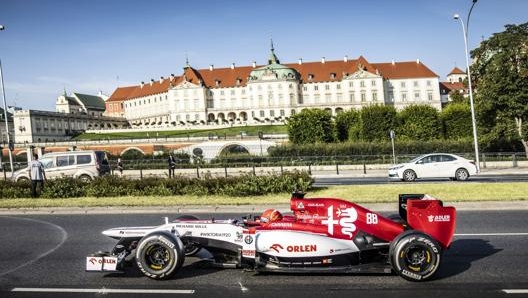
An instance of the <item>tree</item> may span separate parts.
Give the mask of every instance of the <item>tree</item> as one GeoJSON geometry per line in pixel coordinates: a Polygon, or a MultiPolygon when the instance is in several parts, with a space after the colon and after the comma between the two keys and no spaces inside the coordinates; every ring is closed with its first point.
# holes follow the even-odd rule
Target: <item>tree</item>
{"type": "Polygon", "coordinates": [[[440,138],[441,127],[439,117],[438,110],[431,106],[427,105],[411,105],[408,106],[398,113],[399,123],[399,134],[405,139],[426,141],[440,138]]]}
{"type": "Polygon", "coordinates": [[[528,114],[528,22],[520,25],[505,25],[506,30],[495,34],[487,40],[483,41],[479,47],[472,51],[472,56],[474,63],[471,68],[474,78],[476,89],[476,103],[481,132],[484,138],[490,140],[494,137],[506,134],[511,136],[512,130],[523,145],[525,152],[528,158],[528,134],[527,130],[528,114]]]}
{"type": "Polygon", "coordinates": [[[290,141],[295,144],[330,143],[334,141],[334,124],[331,115],[327,112],[320,109],[306,109],[290,117],[287,124],[287,129],[290,141]]]}
{"type": "Polygon", "coordinates": [[[350,110],[345,112],[339,113],[335,118],[336,134],[337,140],[342,142],[351,139],[355,140],[358,136],[352,136],[355,126],[356,128],[360,120],[360,112],[356,110],[350,110]]]}
{"type": "Polygon", "coordinates": [[[440,115],[443,124],[444,132],[443,131],[444,138],[456,140],[461,139],[471,138],[472,134],[472,125],[471,112],[469,103],[449,103],[442,111],[440,115]]]}
{"type": "Polygon", "coordinates": [[[389,139],[389,132],[397,127],[397,112],[393,106],[370,105],[362,108],[361,112],[360,135],[362,140],[367,141],[383,141],[389,139]]]}

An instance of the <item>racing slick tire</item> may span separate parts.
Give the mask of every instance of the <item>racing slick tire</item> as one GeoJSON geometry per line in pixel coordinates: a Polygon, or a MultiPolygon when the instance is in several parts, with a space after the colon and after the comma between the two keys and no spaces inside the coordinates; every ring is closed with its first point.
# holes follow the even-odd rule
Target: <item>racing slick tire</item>
{"type": "Polygon", "coordinates": [[[138,244],[136,251],[136,263],[141,272],[145,275],[153,279],[163,280],[172,277],[181,267],[185,258],[183,244],[179,238],[169,232],[161,231],[149,234],[143,237],[138,244]]]}
{"type": "Polygon", "coordinates": [[[436,240],[421,232],[413,230],[409,230],[401,234],[391,243],[389,254],[392,267],[395,272],[403,278],[410,281],[423,281],[431,278],[439,267],[441,259],[442,250],[436,240]]]}
{"type": "MultiPolygon", "coordinates": [[[[182,241],[184,245],[185,256],[193,256],[197,254],[201,249],[202,248],[199,244],[190,242],[184,239],[182,239],[182,241]]],[[[176,220],[198,220],[199,218],[195,216],[191,215],[183,215],[178,217],[177,216],[176,220]]]]}

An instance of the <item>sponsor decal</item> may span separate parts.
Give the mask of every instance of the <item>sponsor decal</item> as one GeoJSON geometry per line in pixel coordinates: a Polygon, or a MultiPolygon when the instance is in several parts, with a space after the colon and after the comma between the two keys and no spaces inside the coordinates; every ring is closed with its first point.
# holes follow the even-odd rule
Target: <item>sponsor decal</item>
{"type": "Polygon", "coordinates": [[[324,204],[322,203],[308,203],[307,206],[310,207],[324,207],[324,204]]]}
{"type": "Polygon", "coordinates": [[[451,220],[450,215],[429,215],[428,217],[428,221],[431,222],[450,222],[451,220]]]}
{"type": "Polygon", "coordinates": [[[242,256],[247,257],[255,257],[255,250],[242,250],[242,256]]]}
{"type": "Polygon", "coordinates": [[[279,250],[285,249],[279,244],[273,244],[270,248],[270,249],[274,250],[278,253],[281,251],[279,250]]]}
{"type": "Polygon", "coordinates": [[[402,270],[402,274],[412,278],[416,280],[421,280],[422,278],[423,277],[419,275],[406,270],[402,270]]]}
{"type": "Polygon", "coordinates": [[[244,237],[244,242],[249,245],[250,244],[253,242],[253,237],[249,235],[246,235],[245,239],[244,237]]]}
{"type": "Polygon", "coordinates": [[[303,203],[302,202],[298,202],[300,203],[297,203],[297,209],[301,210],[305,208],[303,203]]]}
{"type": "Polygon", "coordinates": [[[159,237],[160,242],[161,242],[166,245],[170,248],[173,249],[174,247],[174,243],[173,243],[165,238],[166,237],[159,237]]]}
{"type": "MultiPolygon", "coordinates": [[[[317,245],[313,244],[309,244],[311,245],[289,245],[286,247],[286,251],[289,252],[316,252],[317,250],[317,245]]],[[[274,244],[269,248],[279,253],[281,253],[279,252],[285,248],[279,244],[274,244]]]]}
{"type": "Polygon", "coordinates": [[[115,257],[87,257],[86,262],[86,270],[89,271],[114,271],[116,270],[117,262],[117,258],[115,257]]]}
{"type": "Polygon", "coordinates": [[[210,232],[208,233],[200,233],[200,236],[203,237],[222,237],[229,238],[231,237],[231,233],[222,233],[210,232]]]}
{"type": "Polygon", "coordinates": [[[208,227],[206,225],[192,224],[179,224],[174,226],[177,228],[186,228],[190,229],[199,228],[204,229],[208,227]]]}
{"type": "Polygon", "coordinates": [[[236,234],[235,242],[241,242],[243,239],[243,235],[242,233],[237,231],[236,234]]]}
{"type": "Polygon", "coordinates": [[[346,208],[339,208],[334,215],[334,206],[328,206],[328,218],[320,222],[324,225],[327,225],[328,229],[327,230],[330,235],[334,235],[334,226],[337,225],[341,228],[341,233],[347,235],[352,238],[356,229],[355,222],[358,218],[358,214],[356,210],[352,207],[346,208]]]}
{"type": "Polygon", "coordinates": [[[270,225],[270,227],[283,228],[292,228],[293,226],[293,224],[292,223],[284,222],[272,222],[270,225]]]}

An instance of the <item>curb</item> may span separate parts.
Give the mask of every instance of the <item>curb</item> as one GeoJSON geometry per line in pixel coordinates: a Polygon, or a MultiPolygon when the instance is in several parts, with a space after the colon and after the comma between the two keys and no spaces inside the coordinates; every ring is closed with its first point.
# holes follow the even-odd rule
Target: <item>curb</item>
{"type": "MultiPolygon", "coordinates": [[[[99,214],[202,214],[219,214],[223,213],[250,214],[260,214],[264,209],[273,208],[285,213],[291,212],[289,204],[281,204],[279,205],[235,205],[201,206],[196,205],[182,206],[131,207],[95,207],[39,208],[0,209],[0,215],[76,215],[99,214]]],[[[495,211],[518,210],[528,210],[528,201],[484,201],[482,202],[443,202],[447,206],[454,206],[459,211],[495,211]]],[[[376,212],[398,212],[398,208],[397,203],[357,203],[363,207],[376,212]]]]}

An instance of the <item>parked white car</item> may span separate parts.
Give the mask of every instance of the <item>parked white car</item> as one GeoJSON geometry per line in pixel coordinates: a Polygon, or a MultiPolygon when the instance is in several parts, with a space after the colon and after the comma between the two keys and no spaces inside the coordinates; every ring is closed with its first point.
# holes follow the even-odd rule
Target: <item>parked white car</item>
{"type": "Polygon", "coordinates": [[[409,162],[396,165],[389,168],[388,173],[389,178],[407,181],[413,181],[422,178],[448,178],[454,180],[466,181],[471,176],[477,174],[475,162],[453,154],[441,153],[434,153],[419,156],[409,162]]]}
{"type": "MultiPolygon", "coordinates": [[[[42,163],[44,167],[47,179],[52,179],[62,177],[72,177],[87,182],[91,181],[96,177],[104,175],[110,172],[109,164],[106,152],[102,151],[96,151],[89,150],[85,151],[77,151],[55,152],[42,155],[39,159],[42,163]]],[[[28,167],[15,171],[11,179],[17,181],[30,180],[28,167]]]]}

